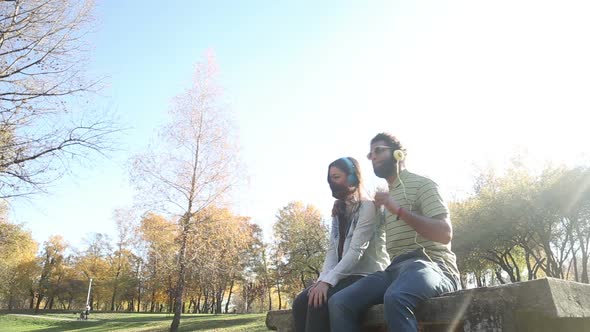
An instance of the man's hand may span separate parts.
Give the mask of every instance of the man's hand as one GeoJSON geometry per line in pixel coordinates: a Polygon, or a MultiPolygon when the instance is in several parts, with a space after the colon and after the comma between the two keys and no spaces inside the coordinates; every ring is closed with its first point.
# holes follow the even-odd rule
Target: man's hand
{"type": "Polygon", "coordinates": [[[399,206],[396,201],[392,198],[388,192],[377,192],[374,197],[375,205],[378,207],[383,206],[391,212],[391,213],[396,214],[397,209],[398,211],[399,206]]]}
{"type": "Polygon", "coordinates": [[[327,293],[330,286],[327,282],[319,281],[309,290],[308,297],[308,305],[317,308],[321,307],[325,303],[327,302],[327,293]]]}

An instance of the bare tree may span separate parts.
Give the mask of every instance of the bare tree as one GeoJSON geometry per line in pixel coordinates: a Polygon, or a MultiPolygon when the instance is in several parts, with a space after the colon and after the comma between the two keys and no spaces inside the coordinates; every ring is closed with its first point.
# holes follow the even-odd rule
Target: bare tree
{"type": "Polygon", "coordinates": [[[85,76],[85,67],[88,51],[83,38],[91,29],[94,0],[6,0],[0,2],[0,197],[20,196],[43,190],[47,184],[61,176],[68,168],[70,160],[77,160],[86,155],[88,150],[103,151],[110,136],[115,130],[112,121],[106,120],[102,114],[100,119],[90,116],[89,92],[95,91],[99,84],[98,80],[88,81],[85,76]]]}
{"type": "Polygon", "coordinates": [[[198,213],[215,201],[219,201],[227,192],[236,179],[237,149],[229,116],[219,104],[221,90],[216,84],[217,67],[213,57],[210,53],[203,62],[197,64],[192,86],[175,98],[173,106],[170,110],[171,122],[160,132],[158,144],[153,145],[151,151],[134,158],[131,173],[132,181],[139,191],[141,200],[153,207],[159,207],[176,216],[179,224],[180,234],[177,240],[179,244],[178,261],[178,277],[174,297],[174,317],[170,331],[178,331],[183,304],[183,296],[187,266],[187,240],[194,227],[199,224],[198,213]]]}

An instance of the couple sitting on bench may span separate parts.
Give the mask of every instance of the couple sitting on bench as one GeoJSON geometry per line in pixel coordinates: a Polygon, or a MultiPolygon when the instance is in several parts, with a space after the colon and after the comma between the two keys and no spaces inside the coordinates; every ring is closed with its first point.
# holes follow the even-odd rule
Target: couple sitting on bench
{"type": "Polygon", "coordinates": [[[296,332],[329,331],[360,331],[362,314],[373,305],[383,303],[386,323],[390,331],[417,331],[418,325],[415,315],[416,308],[422,301],[459,288],[459,275],[454,254],[451,250],[452,229],[448,208],[441,196],[437,185],[431,179],[406,171],[404,162],[406,151],[396,137],[386,133],[380,133],[371,140],[370,151],[367,157],[372,163],[375,175],[388,181],[389,192],[377,192],[372,200],[362,194],[362,179],[358,161],[350,157],[339,158],[329,165],[328,180],[335,201],[332,213],[332,222],[329,246],[321,273],[316,282],[297,296],[292,305],[296,332]]]}

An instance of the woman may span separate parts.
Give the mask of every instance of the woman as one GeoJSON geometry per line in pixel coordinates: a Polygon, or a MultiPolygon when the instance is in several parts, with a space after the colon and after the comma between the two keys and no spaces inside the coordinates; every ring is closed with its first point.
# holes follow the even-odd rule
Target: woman
{"type": "Polygon", "coordinates": [[[329,323],[328,300],[330,296],[353,283],[368,274],[385,269],[389,263],[389,259],[385,246],[385,230],[378,217],[373,202],[361,194],[362,180],[359,165],[356,159],[349,157],[345,157],[336,160],[329,165],[328,174],[328,182],[332,191],[332,195],[336,199],[332,213],[332,221],[330,241],[321,273],[316,282],[297,296],[293,304],[296,332],[330,331],[329,323]]]}

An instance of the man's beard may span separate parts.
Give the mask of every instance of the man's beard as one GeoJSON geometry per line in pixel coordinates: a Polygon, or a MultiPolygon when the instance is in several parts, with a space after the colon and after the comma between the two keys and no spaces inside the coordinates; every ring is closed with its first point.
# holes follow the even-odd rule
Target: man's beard
{"type": "Polygon", "coordinates": [[[394,163],[393,158],[390,158],[390,159],[383,161],[380,166],[376,167],[376,166],[373,167],[375,175],[380,178],[386,178],[393,175],[395,173],[396,167],[396,163],[394,163]]]}

